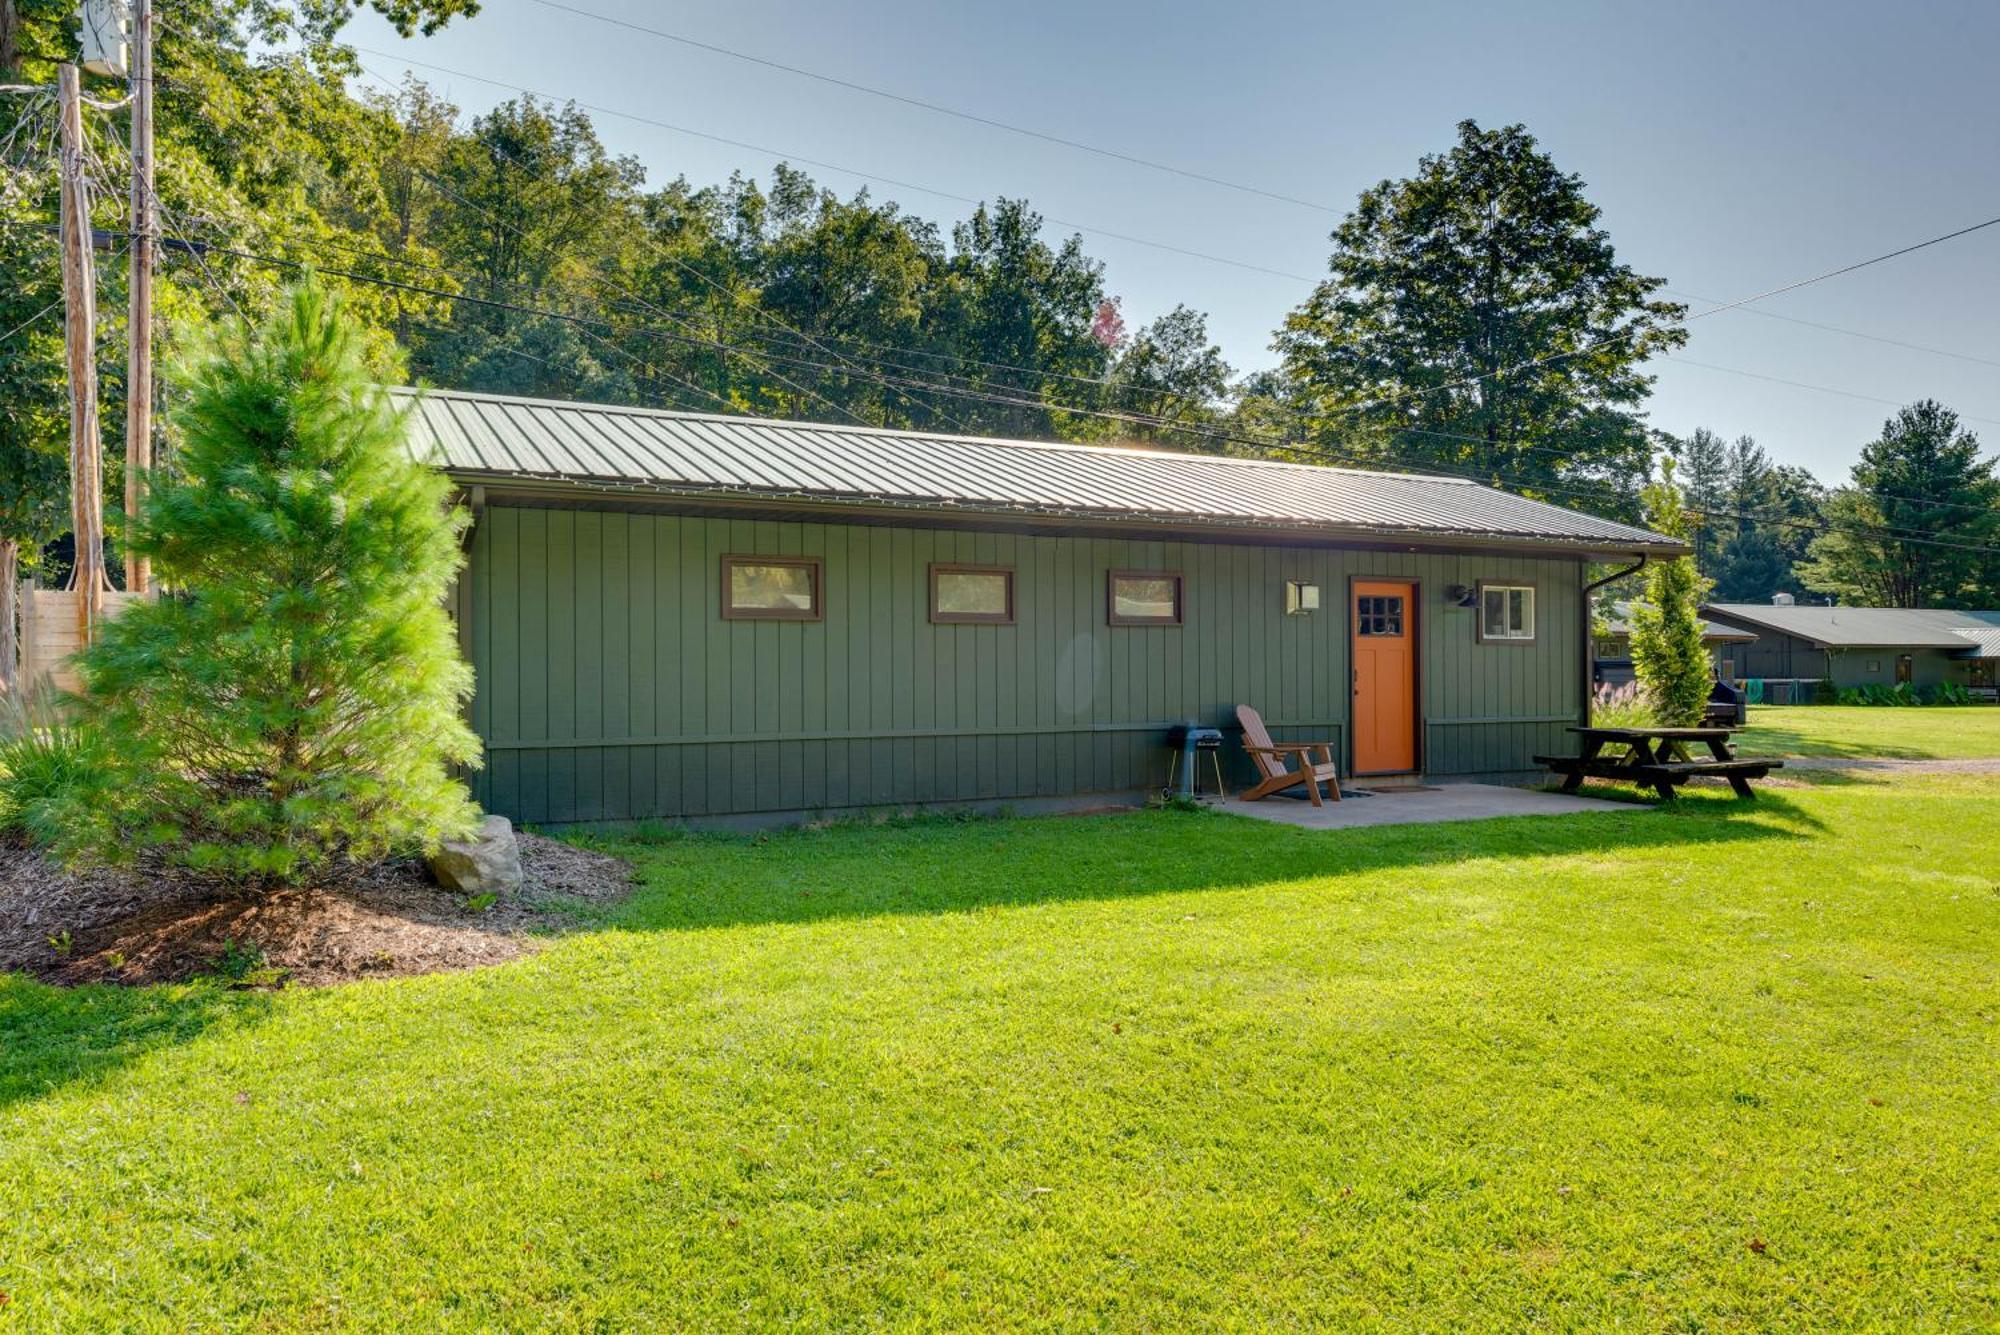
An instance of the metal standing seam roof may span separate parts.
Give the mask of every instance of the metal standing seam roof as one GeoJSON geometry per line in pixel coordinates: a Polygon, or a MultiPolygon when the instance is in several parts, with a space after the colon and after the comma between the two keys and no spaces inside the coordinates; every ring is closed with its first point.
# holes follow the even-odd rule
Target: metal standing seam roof
{"type": "Polygon", "coordinates": [[[2000,636],[2000,611],[1975,611],[1756,604],[1711,604],[1702,611],[1804,639],[1828,648],[1933,648],[1974,652],[1970,656],[1994,656],[2000,636]]]}
{"type": "Polygon", "coordinates": [[[412,409],[412,452],[465,480],[560,483],[799,502],[887,504],[919,509],[1201,526],[1275,527],[1360,537],[1463,538],[1522,545],[1574,547],[1580,554],[1675,553],[1686,548],[1663,535],[1459,479],[1136,449],[983,438],[430,390],[391,389],[391,395],[412,409]]]}
{"type": "MultiPolygon", "coordinates": [[[[1701,623],[1703,640],[1716,643],[1736,643],[1753,642],[1757,637],[1755,633],[1704,619],[1701,623]]],[[[1631,603],[1622,601],[1613,604],[1613,614],[1604,621],[1604,630],[1609,636],[1629,636],[1632,630],[1631,621],[1631,603]]]]}

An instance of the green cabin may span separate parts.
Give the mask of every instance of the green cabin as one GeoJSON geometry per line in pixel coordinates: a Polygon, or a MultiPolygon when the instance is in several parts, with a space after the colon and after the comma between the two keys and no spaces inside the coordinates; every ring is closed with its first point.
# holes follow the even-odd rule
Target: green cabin
{"type": "MultiPolygon", "coordinates": [[[[707,824],[771,823],[850,811],[966,803],[1026,807],[1127,799],[1166,784],[1168,728],[1189,721],[1237,733],[1235,706],[1253,704],[1279,740],[1335,740],[1342,774],[1395,778],[1523,775],[1584,716],[1591,665],[1586,585],[1590,563],[1681,552],[1670,538],[1461,480],[1149,450],[986,439],[432,391],[408,392],[415,448],[453,476],[475,518],[455,604],[464,648],[478,675],[472,720],[487,752],[474,789],[487,809],[546,826],[659,819],[707,824]]],[[[1223,749],[1232,787],[1249,775],[1239,744],[1223,749]]]]}
{"type": "Polygon", "coordinates": [[[1771,604],[1714,604],[1703,608],[1704,615],[1725,627],[1739,629],[1750,638],[1731,645],[1722,656],[1725,671],[1738,680],[1829,681],[1837,690],[1871,686],[1926,688],[1947,685],[1963,687],[1986,699],[1993,696],[2000,659],[2000,610],[1952,610],[1798,605],[1783,593],[1771,604]]]}

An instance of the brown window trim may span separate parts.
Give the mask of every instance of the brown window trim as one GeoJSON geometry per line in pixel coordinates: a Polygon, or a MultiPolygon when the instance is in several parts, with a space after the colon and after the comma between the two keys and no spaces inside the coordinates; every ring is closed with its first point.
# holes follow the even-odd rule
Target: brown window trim
{"type": "Polygon", "coordinates": [[[1124,569],[1107,571],[1107,623],[1114,626],[1183,626],[1185,622],[1185,585],[1183,573],[1173,570],[1145,570],[1124,569]],[[1171,618],[1122,616],[1117,612],[1116,583],[1121,579],[1171,579],[1174,583],[1174,599],[1175,613],[1171,618]]]}
{"type": "Polygon", "coordinates": [[[1016,571],[1012,566],[962,563],[932,563],[929,567],[929,620],[935,624],[1012,625],[1016,623],[1016,571]],[[949,573],[1003,575],[1006,580],[1006,611],[1002,613],[946,613],[939,609],[939,576],[949,573]]]}
{"type": "Polygon", "coordinates": [[[726,555],[722,558],[720,575],[721,613],[724,620],[762,620],[816,622],[824,619],[826,596],[823,561],[817,557],[792,556],[726,555]],[[732,570],[739,565],[761,565],[807,567],[812,571],[813,606],[810,610],[782,608],[738,608],[732,605],[732,570]]]}
{"type": "Polygon", "coordinates": [[[1477,643],[1499,647],[1531,647],[1539,641],[1540,609],[1539,586],[1537,582],[1524,580],[1477,581],[1474,608],[1477,643]],[[1528,589],[1533,595],[1529,636],[1524,637],[1489,637],[1485,631],[1484,600],[1487,588],[1506,589],[1528,589]]]}

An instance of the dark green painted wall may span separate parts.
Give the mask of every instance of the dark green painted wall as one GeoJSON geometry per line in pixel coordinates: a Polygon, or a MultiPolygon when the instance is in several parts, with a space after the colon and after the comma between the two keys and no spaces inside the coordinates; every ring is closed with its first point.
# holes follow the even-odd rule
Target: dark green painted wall
{"type": "Polygon", "coordinates": [[[1231,727],[1233,780],[1243,773],[1232,720],[1237,702],[1256,704],[1279,738],[1343,740],[1348,700],[1346,594],[1350,576],[1410,577],[1423,581],[1422,656],[1430,774],[1520,771],[1535,751],[1561,747],[1579,708],[1578,562],[1500,557],[1463,557],[1022,535],[492,506],[479,524],[461,605],[479,684],[472,718],[489,751],[475,788],[485,806],[523,821],[552,823],[827,809],[930,801],[998,800],[1160,786],[1166,778],[1162,728],[1188,716],[1231,727]],[[819,624],[722,620],[719,562],[726,554],[822,556],[828,612],[819,624]],[[936,627],[927,619],[927,565],[939,560],[1015,566],[1018,625],[936,627]],[[1525,580],[1539,586],[1538,641],[1531,647],[1479,646],[1470,610],[1445,607],[1446,585],[1525,580]],[[1107,570],[1178,569],[1186,576],[1186,624],[1179,628],[1109,627],[1104,610],[1107,570]],[[1310,616],[1283,615],[1286,579],[1319,582],[1326,607],[1310,616]]]}
{"type": "Polygon", "coordinates": [[[1830,677],[1836,687],[1847,689],[1869,684],[1894,685],[1898,655],[1908,653],[1912,660],[1912,684],[1925,687],[1941,683],[1970,684],[1971,663],[1939,649],[1853,648],[1826,651],[1805,639],[1762,630],[1757,641],[1748,645],[1732,646],[1724,661],[1736,677],[1796,678],[1817,679],[1830,677]]]}

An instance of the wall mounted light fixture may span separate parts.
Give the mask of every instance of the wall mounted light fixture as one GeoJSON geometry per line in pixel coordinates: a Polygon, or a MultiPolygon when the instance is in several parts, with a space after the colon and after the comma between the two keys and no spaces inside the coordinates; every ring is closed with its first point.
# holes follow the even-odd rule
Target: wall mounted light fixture
{"type": "Polygon", "coordinates": [[[1320,588],[1317,584],[1295,581],[1287,581],[1285,587],[1285,610],[1287,615],[1302,615],[1319,609],[1321,604],[1320,588]]]}

